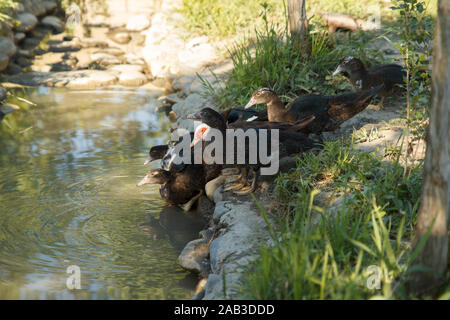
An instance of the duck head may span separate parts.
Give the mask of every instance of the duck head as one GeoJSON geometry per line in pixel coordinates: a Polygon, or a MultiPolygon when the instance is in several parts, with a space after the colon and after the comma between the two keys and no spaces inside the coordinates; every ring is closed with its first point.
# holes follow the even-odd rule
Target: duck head
{"type": "Polygon", "coordinates": [[[144,163],[144,165],[146,165],[151,162],[156,160],[163,159],[169,149],[169,146],[167,145],[158,145],[150,148],[149,153],[149,155],[144,163]]]}
{"type": "Polygon", "coordinates": [[[245,107],[246,110],[254,105],[265,103],[268,103],[277,97],[276,93],[272,90],[268,88],[260,88],[256,90],[253,93],[251,98],[245,107]]]}
{"type": "Polygon", "coordinates": [[[190,146],[191,148],[201,141],[207,140],[207,138],[212,128],[208,125],[204,123],[201,123],[196,129],[194,133],[194,136],[190,146]]]}
{"type": "Polygon", "coordinates": [[[138,186],[142,186],[148,184],[163,184],[167,182],[171,179],[171,173],[162,169],[153,169],[149,171],[148,172],[144,178],[136,185],[138,186]]]}
{"type": "Polygon", "coordinates": [[[203,108],[202,110],[196,113],[190,114],[186,117],[189,119],[202,122],[202,125],[197,127],[195,132],[192,146],[199,141],[198,139],[203,137],[203,141],[207,135],[211,131],[210,128],[213,128],[219,130],[224,133],[225,133],[227,127],[226,122],[224,118],[221,114],[214,110],[210,108],[203,108]]]}
{"type": "Polygon", "coordinates": [[[335,76],[340,73],[348,74],[365,69],[364,65],[360,59],[350,56],[349,56],[342,59],[341,60],[336,70],[333,72],[332,76],[335,76]]]}

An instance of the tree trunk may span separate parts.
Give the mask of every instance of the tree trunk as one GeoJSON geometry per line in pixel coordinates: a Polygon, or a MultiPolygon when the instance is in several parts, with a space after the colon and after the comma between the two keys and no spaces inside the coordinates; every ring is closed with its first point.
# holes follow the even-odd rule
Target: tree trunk
{"type": "Polygon", "coordinates": [[[414,263],[416,266],[420,265],[433,269],[432,273],[423,270],[417,271],[412,271],[411,278],[408,287],[409,291],[419,294],[432,293],[441,284],[446,272],[448,256],[448,224],[450,205],[450,85],[450,0],[440,0],[438,6],[438,13],[436,23],[432,77],[432,92],[430,112],[430,122],[427,134],[427,148],[424,169],[424,181],[415,237],[413,243],[415,248],[431,226],[429,238],[414,263]]]}
{"type": "Polygon", "coordinates": [[[308,24],[306,14],[305,0],[288,0],[288,9],[289,25],[291,37],[293,41],[301,45],[305,40],[308,28],[308,24]]]}

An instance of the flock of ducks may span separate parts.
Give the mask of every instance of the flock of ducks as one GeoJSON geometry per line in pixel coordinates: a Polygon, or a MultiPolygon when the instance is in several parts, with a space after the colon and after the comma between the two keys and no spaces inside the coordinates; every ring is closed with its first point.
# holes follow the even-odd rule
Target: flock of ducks
{"type": "MultiPolygon", "coordinates": [[[[375,95],[381,95],[381,105],[386,96],[400,92],[406,73],[402,66],[394,64],[381,65],[366,69],[360,59],[352,57],[342,59],[333,75],[344,74],[354,86],[355,92],[334,96],[311,94],[298,97],[286,107],[274,91],[268,88],[260,88],[254,91],[248,104],[243,108],[233,108],[220,113],[210,108],[205,108],[198,112],[188,115],[186,118],[202,122],[191,135],[191,147],[200,142],[204,148],[209,142],[205,138],[212,127],[224,133],[227,128],[248,130],[279,129],[279,158],[322,149],[322,144],[309,138],[309,134],[319,135],[323,132],[335,130],[345,121],[351,118],[366,108],[375,95]],[[267,104],[266,111],[260,111],[250,108],[260,104],[267,104]]],[[[173,156],[174,144],[159,145],[151,147],[146,164],[161,159],[161,168],[151,169],[138,185],[159,184],[161,197],[169,204],[189,207],[204,191],[206,183],[220,176],[223,168],[234,167],[239,168],[240,174],[235,181],[241,181],[229,187],[237,194],[247,194],[257,189],[259,170],[264,166],[258,157],[257,164],[241,164],[229,165],[213,163],[171,165],[169,159],[173,156]],[[251,183],[247,182],[250,170],[253,177],[251,183]]],[[[224,164],[226,154],[234,153],[236,160],[236,149],[229,150],[224,142],[224,164]]],[[[245,152],[247,162],[250,148],[246,142],[245,152]]],[[[266,139],[270,142],[270,130],[266,139]]]]}

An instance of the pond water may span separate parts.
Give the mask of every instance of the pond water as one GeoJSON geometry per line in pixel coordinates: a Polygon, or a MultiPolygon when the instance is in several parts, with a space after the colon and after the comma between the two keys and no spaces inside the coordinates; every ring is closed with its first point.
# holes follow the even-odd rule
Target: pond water
{"type": "Polygon", "coordinates": [[[200,218],[184,214],[181,210],[168,206],[159,197],[159,186],[135,186],[150,167],[143,166],[149,146],[165,142],[168,135],[169,124],[166,117],[155,112],[155,101],[143,91],[109,90],[71,91],[63,89],[18,89],[15,93],[38,104],[31,107],[17,101],[10,101],[21,106],[22,110],[6,116],[0,126],[0,299],[189,299],[196,284],[196,278],[178,266],[177,258],[185,243],[195,238],[204,223],[200,218]],[[80,268],[81,290],[72,290],[67,287],[67,279],[75,274],[69,274],[67,268],[74,265],[80,268]],[[147,225],[150,216],[153,222],[147,225]]]}

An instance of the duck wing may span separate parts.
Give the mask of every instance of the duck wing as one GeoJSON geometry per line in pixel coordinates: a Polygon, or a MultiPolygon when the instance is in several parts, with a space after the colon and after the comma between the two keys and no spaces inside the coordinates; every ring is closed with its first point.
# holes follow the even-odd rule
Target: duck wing
{"type": "Polygon", "coordinates": [[[380,85],[372,89],[357,92],[353,93],[329,97],[328,104],[329,105],[328,114],[334,122],[332,125],[330,122],[330,126],[333,127],[351,118],[366,108],[376,93],[384,87],[384,85],[380,85]]]}
{"type": "Polygon", "coordinates": [[[382,65],[373,67],[368,70],[370,77],[381,78],[386,82],[394,84],[403,83],[403,80],[406,75],[406,70],[401,65],[393,64],[386,64],[382,65]]]}

